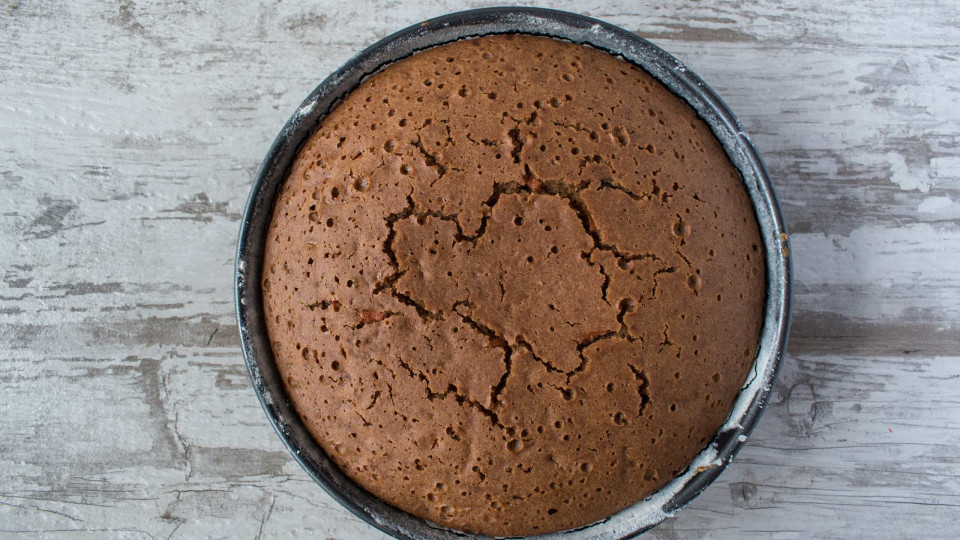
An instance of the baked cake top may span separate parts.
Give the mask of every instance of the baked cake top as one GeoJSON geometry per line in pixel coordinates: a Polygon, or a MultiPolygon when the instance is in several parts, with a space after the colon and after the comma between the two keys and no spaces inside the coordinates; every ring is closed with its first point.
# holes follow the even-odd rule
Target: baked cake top
{"type": "Polygon", "coordinates": [[[544,37],[504,35],[460,41],[423,51],[388,67],[363,82],[330,112],[300,151],[279,194],[268,234],[262,284],[270,338],[289,396],[314,438],[344,472],[363,487],[400,509],[447,526],[496,536],[544,533],[592,523],[647,496],[682,471],[721,426],[755,359],[766,284],[758,226],[741,179],[708,127],[691,108],[641,69],[602,51],[544,37]]]}

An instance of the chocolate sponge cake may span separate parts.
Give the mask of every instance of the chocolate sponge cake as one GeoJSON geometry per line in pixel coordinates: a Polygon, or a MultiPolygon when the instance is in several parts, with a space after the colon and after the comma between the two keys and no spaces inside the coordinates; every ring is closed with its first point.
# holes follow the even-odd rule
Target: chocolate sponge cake
{"type": "Polygon", "coordinates": [[[527,535],[573,528],[601,519],[651,494],[684,469],[724,422],[757,354],[766,283],[762,246],[752,206],[738,174],[709,128],[690,107],[644,71],[602,51],[544,37],[503,35],[459,41],[420,52],[367,78],[324,118],[299,153],[277,198],[265,248],[262,288],[270,341],[290,399],[317,442],[350,478],[391,505],[446,526],[489,535],[527,535]]]}

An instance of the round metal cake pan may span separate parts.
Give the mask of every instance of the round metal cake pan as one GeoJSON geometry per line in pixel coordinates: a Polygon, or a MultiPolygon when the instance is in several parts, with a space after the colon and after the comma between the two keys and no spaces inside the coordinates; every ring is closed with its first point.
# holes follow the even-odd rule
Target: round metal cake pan
{"type": "Polygon", "coordinates": [[[639,66],[688,103],[710,127],[739,172],[754,207],[763,240],[767,273],[765,317],[753,370],[733,405],[731,414],[709,445],[693,460],[687,470],[652,495],[603,520],[581,528],[537,537],[570,540],[629,538],[648,530],[672,515],[704,490],[735,456],[759,418],[774,381],[787,341],[791,292],[791,268],[787,236],[779,207],[766,168],[739,122],[713,90],[675,58],[653,44],[621,28],[577,14],[539,8],[488,8],[455,13],[408,27],[368,47],[324,80],[307,98],[287,122],[269,150],[255,180],[242,221],[236,261],[236,307],[244,357],[256,393],[268,417],[285,445],[309,475],[338,502],[369,524],[397,538],[416,539],[480,538],[437,525],[392,507],[360,487],[340,471],[306,430],[287,395],[273,358],[264,319],[260,283],[265,240],[276,196],[298,151],[326,114],[364,79],[379,70],[418,51],[457,40],[492,34],[516,33],[549,36],[607,51],[639,66]]]}

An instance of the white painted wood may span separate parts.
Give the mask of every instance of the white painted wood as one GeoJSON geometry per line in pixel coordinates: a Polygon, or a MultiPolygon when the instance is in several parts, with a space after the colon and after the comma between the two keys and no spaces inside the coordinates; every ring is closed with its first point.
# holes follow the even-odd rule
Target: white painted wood
{"type": "MultiPolygon", "coordinates": [[[[244,371],[234,324],[231,279],[239,216],[260,159],[287,116],[325,75],[371,42],[418,20],[486,2],[201,2],[125,0],[118,3],[6,1],[0,5],[0,386],[0,535],[48,538],[374,538],[379,534],[347,513],[313,484],[286,453],[258,406],[244,371]]],[[[646,36],[683,60],[728,100],[763,153],[777,186],[792,235],[796,288],[792,342],[769,408],[744,450],[720,479],[689,507],[648,535],[653,538],[956,538],[960,529],[960,64],[960,11],[953,0],[824,1],[578,2],[562,0],[552,6],[593,15],[646,36]]]]}

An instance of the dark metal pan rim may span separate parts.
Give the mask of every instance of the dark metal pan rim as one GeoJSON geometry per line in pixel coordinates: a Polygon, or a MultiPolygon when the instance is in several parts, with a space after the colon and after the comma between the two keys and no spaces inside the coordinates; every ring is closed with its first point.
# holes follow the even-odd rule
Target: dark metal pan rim
{"type": "Polygon", "coordinates": [[[264,242],[276,194],[297,151],[323,117],[366,77],[418,51],[458,40],[494,34],[529,34],[553,37],[603,50],[644,69],[693,107],[700,117],[708,124],[740,174],[752,202],[761,231],[767,269],[767,297],[760,345],[751,378],[744,384],[728,418],[707,448],[697,455],[686,470],[654,494],[613,515],[585,527],[536,537],[570,540],[630,538],[652,528],[691,501],[715,479],[736,454],[755,425],[767,399],[786,346],[791,298],[791,265],[787,235],[779,206],[765,166],[736,117],[705,83],[671,55],[647,41],[621,28],[581,15],[540,8],[487,8],[454,13],[411,26],[383,39],[356,55],[321,83],[287,121],[268,152],[254,182],[242,220],[236,260],[235,289],[238,323],[245,360],[257,397],[284,444],[308,474],[338,502],[369,524],[398,538],[421,539],[480,538],[420,519],[386,504],[350,480],[331,462],[303,425],[285,393],[284,386],[275,367],[263,317],[260,279],[264,242]]]}

